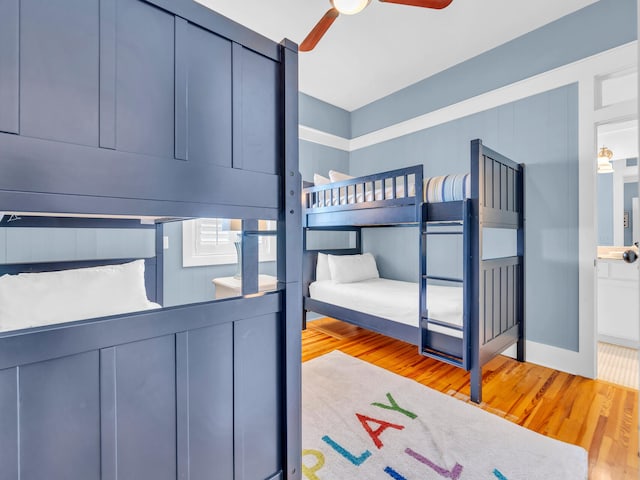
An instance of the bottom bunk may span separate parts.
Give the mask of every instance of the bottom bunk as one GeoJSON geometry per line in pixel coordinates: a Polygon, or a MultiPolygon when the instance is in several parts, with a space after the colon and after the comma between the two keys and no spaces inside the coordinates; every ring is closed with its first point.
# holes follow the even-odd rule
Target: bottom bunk
{"type": "MultiPolygon", "coordinates": [[[[482,365],[512,345],[517,344],[517,358],[524,361],[524,166],[484,146],[479,139],[470,142],[470,174],[425,179],[426,194],[411,198],[398,194],[396,186],[403,186],[402,193],[407,192],[408,176],[423,179],[422,165],[347,180],[333,184],[305,189],[305,224],[307,231],[356,232],[345,249],[343,243],[331,250],[317,238],[310,243],[305,234],[305,256],[303,272],[304,306],[306,310],[343,320],[417,345],[421,354],[463,368],[471,373],[471,400],[481,402],[482,365]],[[409,226],[419,229],[417,284],[380,279],[372,254],[362,254],[362,227],[409,226]],[[457,237],[461,252],[440,249],[428,252],[428,237],[438,235],[457,237]],[[461,279],[458,266],[447,265],[444,269],[446,275],[435,275],[427,269],[427,257],[434,253],[438,260],[462,261],[461,279]],[[509,239],[500,241],[496,252],[485,249],[484,239],[489,229],[506,231],[509,239]],[[381,190],[382,199],[357,197],[358,189],[374,188],[377,181],[382,186],[392,185],[390,196],[381,190]],[[411,209],[411,215],[406,215],[407,204],[411,209]]],[[[396,262],[404,245],[395,245],[395,251],[383,250],[388,263],[396,262]]],[[[394,273],[406,277],[410,268],[405,265],[405,271],[394,273]]],[[[333,238],[327,237],[328,244],[335,245],[333,238]]],[[[414,180],[417,190],[423,184],[414,180]]]]}
{"type": "MultiPolygon", "coordinates": [[[[373,278],[361,281],[341,284],[330,281],[316,281],[309,285],[310,297],[319,301],[377,316],[416,327],[418,326],[418,305],[416,301],[420,286],[416,283],[379,278],[373,278]]],[[[463,294],[462,287],[438,285],[429,285],[429,307],[430,317],[448,325],[430,325],[430,330],[447,330],[449,334],[461,336],[463,305],[463,294]]]]}
{"type": "Polygon", "coordinates": [[[378,278],[374,257],[370,254],[361,255],[350,249],[348,254],[339,255],[313,251],[305,251],[305,287],[304,310],[338,319],[418,346],[422,354],[471,371],[471,399],[476,402],[481,401],[481,367],[492,358],[514,344],[518,344],[518,359],[523,360],[523,338],[520,318],[521,286],[518,280],[521,260],[518,256],[483,261],[478,287],[483,296],[465,306],[465,289],[461,286],[427,284],[423,293],[418,283],[378,278]],[[428,315],[420,320],[420,295],[425,295],[428,315]],[[349,275],[356,281],[343,282],[345,273],[349,275]],[[339,279],[326,277],[336,273],[337,268],[339,279]],[[329,261],[333,269],[327,266],[329,261]]]}

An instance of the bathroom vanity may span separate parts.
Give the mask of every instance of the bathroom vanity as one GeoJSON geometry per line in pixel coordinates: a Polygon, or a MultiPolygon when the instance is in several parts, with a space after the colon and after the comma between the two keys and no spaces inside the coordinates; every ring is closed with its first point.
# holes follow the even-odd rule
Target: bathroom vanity
{"type": "Polygon", "coordinates": [[[631,264],[623,261],[621,252],[612,251],[608,252],[599,249],[597,264],[597,302],[598,340],[629,347],[636,348],[640,347],[639,296],[639,273],[640,259],[631,264]]]}

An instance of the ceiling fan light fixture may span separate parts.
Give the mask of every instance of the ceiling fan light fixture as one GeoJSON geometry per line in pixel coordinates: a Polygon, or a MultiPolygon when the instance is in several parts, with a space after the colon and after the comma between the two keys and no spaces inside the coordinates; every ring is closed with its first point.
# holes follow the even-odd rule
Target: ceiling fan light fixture
{"type": "MultiPolygon", "coordinates": [[[[351,15],[357,14],[366,8],[372,0],[330,0],[332,7],[324,15],[311,31],[299,45],[299,51],[304,52],[308,52],[314,49],[317,44],[322,38],[340,14],[351,15]]],[[[441,9],[446,7],[454,0],[379,0],[382,2],[393,3],[418,7],[434,9],[441,9]]]]}
{"type": "Polygon", "coordinates": [[[371,0],[331,0],[331,4],[342,14],[349,15],[357,14],[367,7],[371,0]]]}

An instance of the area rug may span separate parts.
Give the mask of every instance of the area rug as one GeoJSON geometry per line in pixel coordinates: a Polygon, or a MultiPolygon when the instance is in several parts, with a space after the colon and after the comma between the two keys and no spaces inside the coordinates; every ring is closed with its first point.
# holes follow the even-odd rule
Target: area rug
{"type": "Polygon", "coordinates": [[[468,480],[512,480],[587,479],[587,454],[584,449],[543,436],[472,406],[428,388],[418,383],[342,353],[335,351],[303,363],[302,422],[303,444],[302,477],[309,480],[420,480],[439,479],[468,480]]]}

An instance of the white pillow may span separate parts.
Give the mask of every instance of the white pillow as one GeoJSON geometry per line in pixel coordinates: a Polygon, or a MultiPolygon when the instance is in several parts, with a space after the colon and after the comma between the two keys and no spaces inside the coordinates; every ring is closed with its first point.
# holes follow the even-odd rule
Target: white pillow
{"type": "Polygon", "coordinates": [[[331,278],[335,283],[351,283],[375,278],[379,278],[379,274],[374,256],[370,253],[366,253],[361,255],[328,255],[328,260],[331,278]]]}
{"type": "Polygon", "coordinates": [[[331,280],[331,274],[328,261],[328,255],[323,253],[318,253],[317,257],[316,274],[316,281],[324,281],[331,280]]]}
{"type": "Polygon", "coordinates": [[[329,175],[331,182],[338,182],[351,179],[355,177],[336,171],[332,170],[329,170],[329,175]]]}
{"type": "Polygon", "coordinates": [[[328,178],[323,176],[316,173],[314,173],[313,181],[315,186],[324,185],[328,184],[332,181],[328,178]]]}
{"type": "Polygon", "coordinates": [[[144,260],[137,260],[130,263],[41,273],[23,273],[16,275],[5,275],[0,278],[0,330],[16,329],[138,311],[152,308],[152,304],[147,299],[144,280],[144,260]]]}

